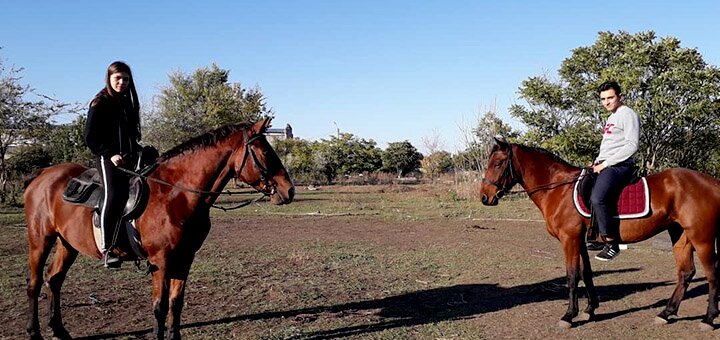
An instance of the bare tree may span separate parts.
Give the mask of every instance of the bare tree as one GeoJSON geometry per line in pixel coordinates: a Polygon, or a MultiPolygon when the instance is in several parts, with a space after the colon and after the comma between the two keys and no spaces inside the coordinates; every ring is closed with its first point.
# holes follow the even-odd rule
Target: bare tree
{"type": "Polygon", "coordinates": [[[423,146],[427,151],[428,155],[440,151],[444,148],[444,143],[440,135],[439,131],[434,127],[429,133],[421,138],[421,142],[423,146]]]}

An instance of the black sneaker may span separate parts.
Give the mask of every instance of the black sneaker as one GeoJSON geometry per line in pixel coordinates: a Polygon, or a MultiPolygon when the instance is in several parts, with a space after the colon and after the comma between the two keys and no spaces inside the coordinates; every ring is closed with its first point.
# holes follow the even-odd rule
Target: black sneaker
{"type": "Polygon", "coordinates": [[[596,240],[591,240],[587,242],[586,246],[588,251],[598,251],[603,249],[605,244],[604,242],[600,242],[596,240]]]}
{"type": "Polygon", "coordinates": [[[120,268],[122,263],[121,259],[113,252],[111,251],[106,251],[103,258],[104,267],[113,269],[120,268]]]}
{"type": "Polygon", "coordinates": [[[610,244],[612,243],[606,243],[602,251],[595,256],[595,259],[602,261],[610,261],[614,259],[619,255],[620,251],[619,245],[616,243],[610,244]]]}

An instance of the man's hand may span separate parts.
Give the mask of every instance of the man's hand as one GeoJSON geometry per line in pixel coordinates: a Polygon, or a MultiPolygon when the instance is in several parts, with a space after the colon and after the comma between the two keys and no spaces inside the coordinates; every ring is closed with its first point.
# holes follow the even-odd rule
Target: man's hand
{"type": "Polygon", "coordinates": [[[593,166],[593,172],[595,173],[599,173],[606,168],[606,166],[604,162],[602,163],[600,163],[593,166]]]}

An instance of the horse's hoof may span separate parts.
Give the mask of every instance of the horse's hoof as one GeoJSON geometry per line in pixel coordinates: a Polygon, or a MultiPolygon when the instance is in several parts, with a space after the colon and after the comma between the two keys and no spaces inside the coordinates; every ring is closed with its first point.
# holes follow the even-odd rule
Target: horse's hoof
{"type": "Polygon", "coordinates": [[[592,315],[586,312],[580,312],[576,318],[573,320],[577,322],[582,322],[589,321],[592,319],[592,315]]]}
{"type": "Polygon", "coordinates": [[[668,320],[660,317],[658,316],[656,316],[653,323],[659,326],[668,324],[668,320]]]}
{"type": "Polygon", "coordinates": [[[701,331],[705,332],[712,331],[714,330],[714,326],[710,324],[704,323],[706,322],[701,322],[699,327],[701,331]]]}
{"type": "Polygon", "coordinates": [[[569,322],[564,320],[560,320],[558,323],[558,327],[562,329],[570,329],[572,327],[572,323],[569,322]]]}

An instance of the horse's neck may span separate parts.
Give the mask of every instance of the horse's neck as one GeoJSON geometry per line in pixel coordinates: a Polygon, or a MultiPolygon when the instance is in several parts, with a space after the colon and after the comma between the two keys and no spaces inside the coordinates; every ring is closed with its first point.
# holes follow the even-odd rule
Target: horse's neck
{"type": "MultiPolygon", "coordinates": [[[[520,183],[526,192],[535,194],[535,190],[550,185],[570,180],[578,169],[574,167],[554,159],[550,156],[536,150],[522,148],[518,147],[514,151],[517,156],[517,170],[521,179],[520,183]]],[[[552,190],[543,190],[536,193],[548,192],[552,190]]]]}
{"type": "MultiPolygon", "coordinates": [[[[232,177],[232,168],[229,162],[234,149],[229,141],[210,147],[200,148],[184,154],[176,156],[161,165],[156,172],[158,177],[182,187],[200,191],[211,191],[216,192],[222,190],[232,177]]],[[[217,196],[211,195],[212,199],[207,203],[212,203],[217,196]]],[[[193,197],[199,198],[199,195],[193,193],[193,197]]]]}

